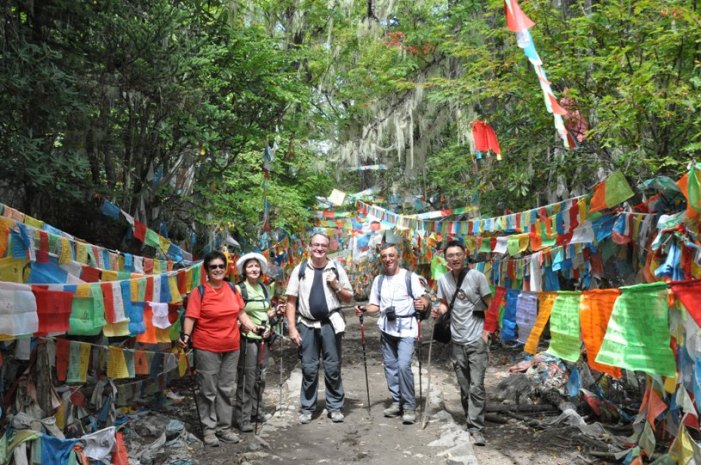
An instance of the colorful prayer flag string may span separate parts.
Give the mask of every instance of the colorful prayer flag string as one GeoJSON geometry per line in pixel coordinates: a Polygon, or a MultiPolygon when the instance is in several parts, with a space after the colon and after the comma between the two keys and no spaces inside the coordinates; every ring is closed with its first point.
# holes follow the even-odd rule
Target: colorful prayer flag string
{"type": "Polygon", "coordinates": [[[548,112],[553,114],[555,128],[563,141],[566,148],[570,149],[572,148],[564,122],[563,116],[567,114],[566,110],[560,106],[552,90],[551,85],[542,66],[542,61],[537,52],[533,41],[529,31],[535,24],[521,9],[517,0],[505,0],[505,11],[507,27],[511,31],[516,33],[518,47],[523,49],[526,56],[531,63],[539,80],[540,85],[544,95],[545,106],[548,112]]]}

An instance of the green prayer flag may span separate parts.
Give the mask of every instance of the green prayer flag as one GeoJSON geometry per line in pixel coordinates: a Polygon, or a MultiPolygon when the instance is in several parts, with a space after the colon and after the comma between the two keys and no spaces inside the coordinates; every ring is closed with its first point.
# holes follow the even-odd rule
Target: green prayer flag
{"type": "Polygon", "coordinates": [[[622,294],[615,302],[605,335],[601,349],[596,358],[597,363],[664,376],[674,376],[676,372],[674,355],[670,347],[669,313],[667,302],[668,289],[665,283],[643,284],[621,288],[622,294]]]}
{"type": "Polygon", "coordinates": [[[579,313],[581,292],[569,291],[559,291],[555,300],[550,318],[551,344],[547,351],[549,353],[564,360],[575,362],[579,359],[581,343],[580,334],[580,320],[579,313]]]}
{"type": "Polygon", "coordinates": [[[697,211],[701,211],[701,185],[698,174],[698,170],[701,170],[701,164],[697,164],[691,167],[688,177],[688,201],[690,207],[697,211]]]}
{"type": "Polygon", "coordinates": [[[145,237],[144,244],[149,246],[156,247],[160,247],[160,239],[159,234],[155,231],[151,229],[147,229],[145,237]]]}
{"type": "Polygon", "coordinates": [[[610,207],[617,205],[633,196],[634,194],[624,175],[621,171],[617,170],[606,179],[605,186],[605,194],[606,204],[610,207]]]}

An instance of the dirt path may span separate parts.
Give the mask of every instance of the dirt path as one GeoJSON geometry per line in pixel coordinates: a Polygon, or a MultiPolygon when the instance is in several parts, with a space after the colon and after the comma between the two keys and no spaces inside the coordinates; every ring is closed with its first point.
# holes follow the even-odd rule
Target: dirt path
{"type": "MultiPolygon", "coordinates": [[[[261,427],[259,436],[244,433],[240,444],[204,449],[196,454],[200,464],[213,465],[239,463],[261,464],[278,463],[291,465],[317,463],[349,464],[364,463],[391,465],[455,464],[528,465],[605,463],[582,457],[568,433],[549,430],[537,431],[514,419],[503,425],[488,423],[485,432],[487,447],[473,446],[465,429],[457,384],[448,359],[446,346],[434,343],[430,403],[430,420],[426,428],[422,429],[419,421],[413,425],[403,425],[400,418],[384,418],[381,411],[390,404],[381,361],[378,330],[374,319],[366,319],[367,351],[371,403],[370,416],[367,409],[367,398],[358,320],[349,307],[345,312],[348,325],[343,344],[343,379],[346,392],[345,422],[333,424],[324,410],[318,411],[310,425],[298,424],[299,391],[301,375],[295,349],[286,340],[283,346],[283,371],[282,402],[280,406],[279,348],[274,348],[268,372],[265,398],[269,413],[275,410],[273,417],[261,427]]],[[[500,353],[491,357],[501,365],[489,367],[487,378],[488,396],[493,397],[495,386],[505,374],[506,365],[518,360],[518,354],[500,353]]],[[[422,322],[425,342],[422,348],[422,383],[424,398],[427,390],[427,359],[429,322],[422,322]]],[[[414,362],[417,395],[419,390],[418,363],[414,362]]],[[[320,408],[324,405],[323,378],[321,379],[320,408]]]]}

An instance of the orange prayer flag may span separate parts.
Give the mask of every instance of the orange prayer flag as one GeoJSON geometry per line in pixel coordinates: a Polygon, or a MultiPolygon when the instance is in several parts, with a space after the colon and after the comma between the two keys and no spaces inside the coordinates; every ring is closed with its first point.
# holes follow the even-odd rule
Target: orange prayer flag
{"type": "Polygon", "coordinates": [[[649,395],[647,412],[646,417],[647,420],[653,429],[655,429],[655,420],[668,408],[666,403],[661,399],[659,395],[655,389],[651,389],[649,395]]]}
{"type": "Polygon", "coordinates": [[[602,364],[595,362],[596,357],[601,347],[611,313],[615,302],[621,292],[617,289],[602,289],[598,290],[583,291],[580,303],[580,324],[582,337],[587,353],[587,360],[588,364],[591,368],[600,372],[608,374],[615,378],[621,378],[622,373],[620,368],[602,364]]]}
{"type": "Polygon", "coordinates": [[[524,351],[528,353],[535,354],[537,350],[537,346],[541,335],[550,317],[555,299],[557,298],[557,292],[543,292],[538,294],[538,316],[524,347],[524,351]]]}

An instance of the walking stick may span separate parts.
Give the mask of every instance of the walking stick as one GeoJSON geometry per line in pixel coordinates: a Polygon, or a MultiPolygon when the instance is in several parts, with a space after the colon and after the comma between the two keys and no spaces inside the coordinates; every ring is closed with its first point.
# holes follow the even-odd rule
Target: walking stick
{"type": "Polygon", "coordinates": [[[429,343],[429,347],[427,361],[427,393],[423,404],[421,425],[421,429],[424,429],[426,427],[428,420],[428,409],[430,400],[431,380],[431,367],[432,347],[434,339],[435,333],[435,319],[432,323],[431,338],[429,343]]]}
{"type": "MultiPolygon", "coordinates": [[[[260,407],[262,400],[262,374],[265,357],[265,340],[261,338],[258,344],[258,350],[256,379],[257,399],[255,415],[254,434],[258,436],[258,431],[260,407]]],[[[267,326],[267,320],[262,320],[261,325],[263,328],[267,326]]]]}
{"type": "MultiPolygon", "coordinates": [[[[263,395],[263,391],[261,387],[263,375],[263,365],[265,362],[265,339],[263,339],[263,332],[261,332],[260,342],[258,342],[258,362],[256,368],[256,411],[255,415],[256,419],[253,429],[253,434],[258,434],[258,425],[259,421],[258,416],[260,413],[260,405],[263,395]]],[[[262,320],[259,327],[264,331],[268,324],[268,320],[262,320]]]]}
{"type": "Polygon", "coordinates": [[[418,338],[417,336],[418,344],[418,348],[417,355],[418,359],[419,377],[419,399],[422,399],[422,362],[421,357],[422,359],[421,338],[421,317],[417,311],[414,316],[417,318],[418,326],[418,338]]]}
{"type": "Polygon", "coordinates": [[[188,372],[190,375],[190,384],[191,394],[193,398],[195,405],[198,425],[199,427],[200,439],[204,442],[204,428],[201,419],[199,405],[197,398],[196,386],[197,382],[196,377],[196,371],[194,354],[192,350],[189,352],[183,352],[186,358],[186,361],[188,372]],[[193,362],[191,366],[190,362],[189,353],[193,353],[193,362]]]}
{"type": "Polygon", "coordinates": [[[367,402],[368,414],[371,418],[371,407],[369,389],[369,383],[367,366],[366,345],[365,333],[364,322],[364,316],[362,313],[359,317],[361,338],[361,342],[363,353],[363,357],[365,376],[366,387],[367,397],[367,402]]]}
{"type": "Polygon", "coordinates": [[[283,335],[284,325],[281,317],[278,322],[279,334],[279,372],[279,396],[278,409],[281,413],[282,410],[283,398],[283,349],[284,337],[283,335]]]}

